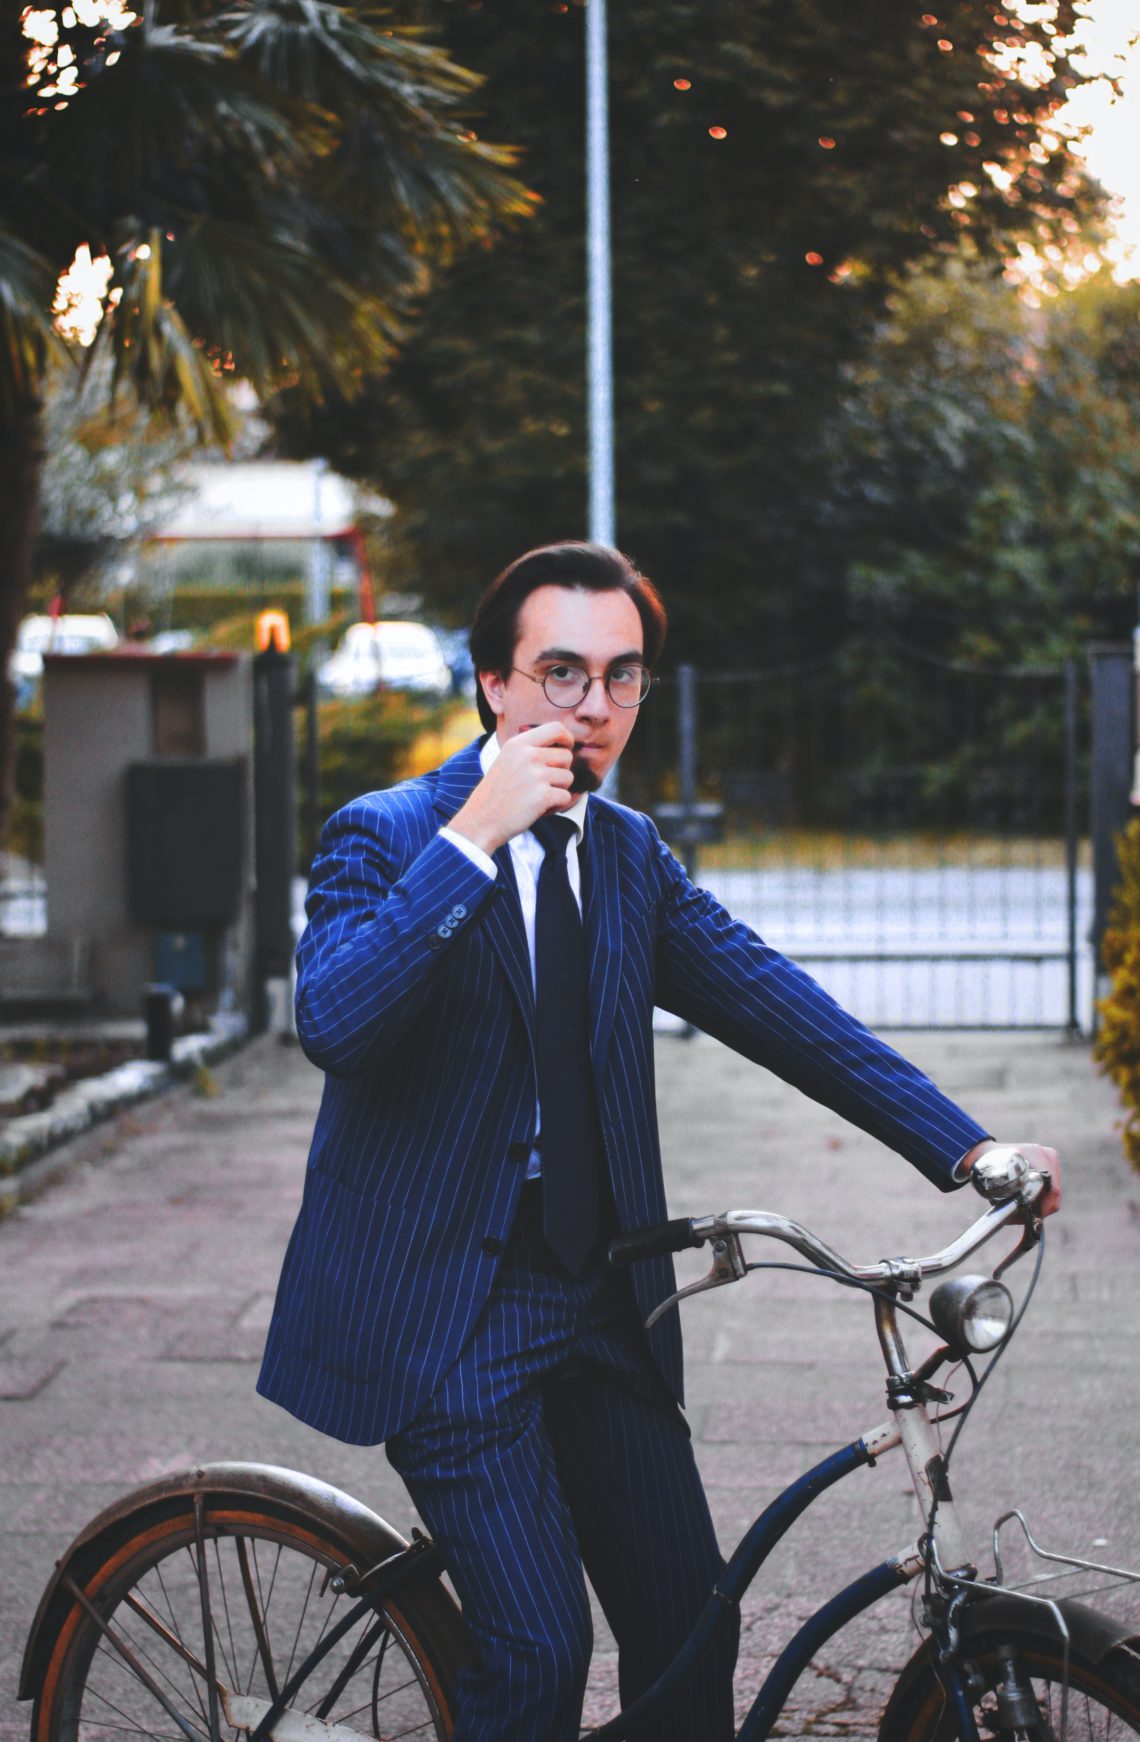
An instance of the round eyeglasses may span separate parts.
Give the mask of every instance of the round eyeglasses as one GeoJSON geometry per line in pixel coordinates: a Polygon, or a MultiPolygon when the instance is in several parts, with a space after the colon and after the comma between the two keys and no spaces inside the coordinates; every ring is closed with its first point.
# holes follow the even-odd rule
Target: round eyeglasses
{"type": "MultiPolygon", "coordinates": [[[[589,673],[575,665],[560,664],[550,667],[541,678],[519,668],[510,668],[541,686],[548,701],[557,708],[574,709],[585,699],[594,680],[589,673]]],[[[630,662],[613,666],[607,674],[599,674],[611,702],[617,707],[632,708],[639,706],[649,693],[653,680],[650,670],[640,663],[630,662]]]]}

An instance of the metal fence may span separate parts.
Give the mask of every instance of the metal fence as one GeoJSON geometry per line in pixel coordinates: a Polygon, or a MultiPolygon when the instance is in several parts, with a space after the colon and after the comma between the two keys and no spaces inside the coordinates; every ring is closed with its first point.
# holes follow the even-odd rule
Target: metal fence
{"type": "Polygon", "coordinates": [[[47,917],[46,883],[43,867],[13,856],[0,854],[0,937],[21,937],[42,935],[46,931],[47,917]]]}
{"type": "Polygon", "coordinates": [[[883,637],[857,641],[818,661],[748,673],[682,670],[653,695],[621,764],[622,799],[657,814],[664,832],[705,885],[770,942],[809,968],[846,1005],[872,1024],[888,1027],[1090,1027],[1093,973],[1087,938],[1093,903],[1087,843],[1077,838],[1087,776],[1085,706],[1076,666],[984,672],[926,658],[883,637]]]}

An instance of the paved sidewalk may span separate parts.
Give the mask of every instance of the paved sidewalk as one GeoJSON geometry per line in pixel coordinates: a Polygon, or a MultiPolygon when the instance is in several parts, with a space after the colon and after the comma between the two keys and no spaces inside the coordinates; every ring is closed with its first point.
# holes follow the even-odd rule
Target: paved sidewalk
{"type": "MultiPolygon", "coordinates": [[[[27,1735],[27,1711],[13,1697],[22,1642],[53,1560],[89,1516],[124,1490],[165,1471],[224,1456],[300,1466],[352,1491],[407,1531],[410,1509],[382,1454],[328,1442],[255,1397],[253,1381],[282,1251],[296,1205],[321,1079],[296,1050],[262,1040],[219,1068],[214,1100],[180,1091],[80,1140],[72,1174],[0,1225],[0,1742],[27,1735]]],[[[1140,1182],[1119,1157],[1114,1093],[1091,1067],[1086,1049],[1045,1035],[908,1036],[903,1048],[1000,1135],[1055,1142],[1066,1156],[1067,1209],[1053,1225],[1042,1284],[1020,1337],[995,1373],[955,1457],[955,1485],[980,1550],[994,1515],[1023,1501],[1046,1543],[1140,1564],[1136,1327],[1140,1319],[1140,1182]]],[[[765,1206],[805,1222],[845,1255],[858,1259],[940,1247],[972,1217],[977,1199],[939,1196],[904,1164],[777,1081],[708,1041],[662,1036],[657,1043],[662,1121],[673,1213],[765,1206]]],[[[692,1303],[686,1310],[690,1416],[723,1543],[730,1544],[776,1491],[807,1465],[886,1417],[871,1314],[864,1302],[816,1280],[775,1270],[692,1303]]],[[[826,1495],[782,1545],[746,1608],[741,1697],[799,1620],[840,1584],[914,1539],[917,1515],[897,1452],[826,1495]]],[[[907,1597],[900,1594],[846,1630],[802,1680],[780,1733],[873,1737],[884,1689],[912,1646],[907,1597]]],[[[596,1722],[613,1710],[614,1653],[601,1629],[587,1713],[596,1722]]]]}

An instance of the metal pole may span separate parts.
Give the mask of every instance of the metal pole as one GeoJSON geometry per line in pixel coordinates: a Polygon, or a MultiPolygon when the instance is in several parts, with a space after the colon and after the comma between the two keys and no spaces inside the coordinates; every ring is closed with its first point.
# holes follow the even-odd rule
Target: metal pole
{"type": "Polygon", "coordinates": [[[296,801],[293,714],[294,676],[293,657],[273,647],[255,656],[253,664],[254,700],[254,782],[256,899],[255,912],[256,968],[261,1018],[276,1034],[289,1031],[288,988],[293,956],[292,913],[292,886],[296,857],[296,801]]]}
{"type": "Polygon", "coordinates": [[[677,667],[678,697],[678,796],[682,811],[681,840],[684,848],[683,859],[690,878],[696,878],[698,855],[697,828],[695,812],[697,793],[697,671],[695,665],[684,663],[677,667]]]}
{"type": "Polygon", "coordinates": [[[1064,818],[1066,849],[1068,941],[1068,1030],[1073,1036],[1079,1032],[1078,998],[1077,908],[1077,857],[1078,853],[1077,820],[1077,670],[1075,660],[1068,659],[1064,668],[1065,696],[1065,781],[1064,818]]]}
{"type": "MultiPolygon", "coordinates": [[[[683,861],[690,879],[695,881],[699,854],[695,808],[697,793],[697,669],[691,663],[681,663],[677,669],[678,699],[678,797],[682,815],[680,835],[683,861]]],[[[686,1022],[681,1032],[684,1039],[691,1039],[697,1031],[691,1023],[686,1022]]]]}
{"type": "Polygon", "coordinates": [[[304,832],[306,872],[310,869],[316,853],[320,827],[319,792],[320,768],[319,718],[316,672],[311,668],[305,673],[302,690],[305,719],[305,828],[304,832]]]}
{"type": "Polygon", "coordinates": [[[305,601],[305,620],[308,625],[326,622],[330,612],[331,559],[328,543],[322,532],[324,522],[322,494],[323,481],[329,469],[327,460],[318,459],[313,466],[313,510],[315,537],[309,541],[305,601]]]}
{"type": "MultiPolygon", "coordinates": [[[[586,91],[587,344],[588,490],[588,536],[592,542],[613,545],[615,538],[615,510],[612,333],[612,269],[611,264],[606,0],[585,0],[586,91]]],[[[619,772],[616,763],[603,781],[602,794],[615,802],[619,796],[619,772]]]]}
{"type": "Polygon", "coordinates": [[[588,410],[589,472],[589,537],[593,541],[612,545],[615,532],[613,423],[612,310],[606,33],[606,0],[587,0],[585,28],[586,50],[588,410]]]}

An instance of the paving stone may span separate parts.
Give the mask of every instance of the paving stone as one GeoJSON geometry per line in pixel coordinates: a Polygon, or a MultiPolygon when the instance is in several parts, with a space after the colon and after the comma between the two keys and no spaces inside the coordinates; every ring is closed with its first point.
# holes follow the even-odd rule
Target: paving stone
{"type": "Polygon", "coordinates": [[[64,1364],[63,1358],[31,1360],[7,1359],[0,1356],[0,1400],[14,1401],[30,1399],[38,1394],[51,1380],[64,1364]]]}
{"type": "MultiPolygon", "coordinates": [[[[0,1223],[0,1742],[26,1742],[28,1715],[13,1697],[23,1641],[51,1566],[86,1520],[138,1482],[206,1460],[236,1458],[306,1469],[360,1497],[407,1533],[415,1517],[380,1449],[341,1446],[310,1431],[254,1395],[255,1368],[301,1183],[322,1080],[297,1051],[263,1040],[215,1067],[219,1097],[151,1102],[80,1140],[61,1179],[0,1223]]],[[[992,1129],[1056,1142],[1066,1158],[1066,1210],[1050,1226],[1042,1284],[1017,1340],[992,1376],[955,1454],[954,1482],[969,1540],[985,1550],[994,1515],[1021,1501],[1043,1540],[1126,1564],[1140,1562],[1140,1515],[1135,1504],[1140,1415],[1133,1348],[1140,1307],[1140,1180],[1120,1160],[1115,1098],[1084,1050],[1046,1035],[909,1035],[901,1045],[992,1129]]],[[[803,1222],[852,1259],[938,1250],[974,1215],[974,1198],[936,1194],[912,1169],[786,1086],[707,1040],[660,1036],[658,1081],[672,1214],[764,1206],[803,1222]]],[[[873,1320],[866,1302],[791,1272],[764,1271],[685,1307],[691,1425],[722,1544],[731,1546],[788,1480],[886,1414],[873,1320]]],[[[838,1586],[916,1539],[919,1518],[898,1451],[825,1494],[780,1544],[746,1599],[738,1688],[739,1715],[790,1633],[838,1586]]],[[[776,1734],[872,1742],[889,1686],[916,1644],[909,1592],[900,1592],[841,1633],[800,1681],[776,1734]]],[[[601,1614],[585,1719],[597,1724],[615,1710],[618,1665],[601,1614]]],[[[678,1268],[687,1281],[708,1270],[707,1257],[693,1253],[678,1268]]],[[[1010,1275],[1019,1293],[1028,1274],[1021,1264],[1010,1275]]]]}

